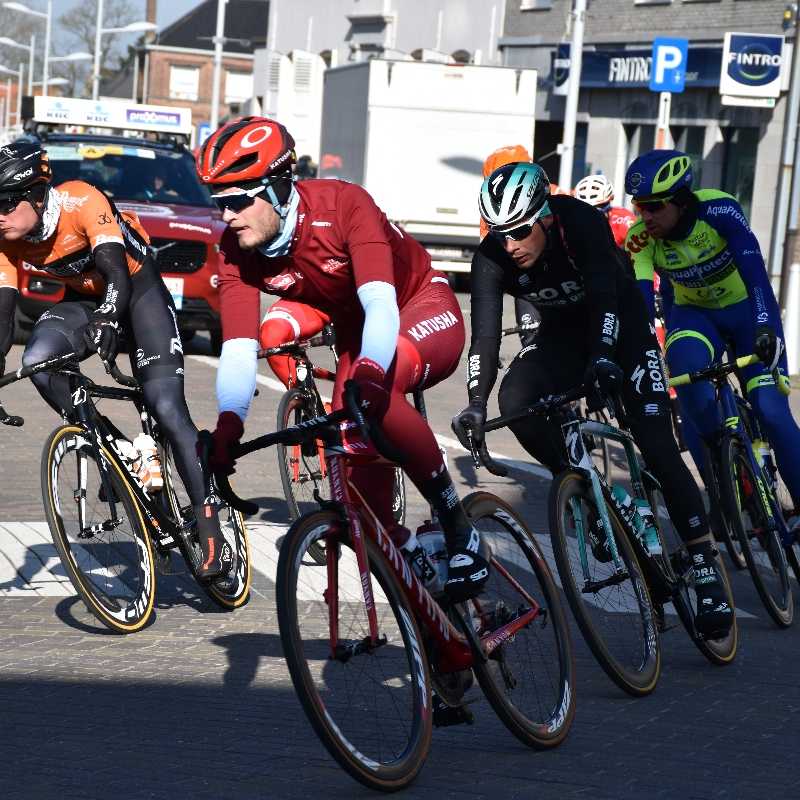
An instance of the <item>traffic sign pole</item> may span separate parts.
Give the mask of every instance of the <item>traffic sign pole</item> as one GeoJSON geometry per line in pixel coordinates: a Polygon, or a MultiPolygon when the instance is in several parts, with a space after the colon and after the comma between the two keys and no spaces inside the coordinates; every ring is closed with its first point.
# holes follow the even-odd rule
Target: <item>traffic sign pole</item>
{"type": "Polygon", "coordinates": [[[672,92],[661,92],[659,96],[659,108],[658,121],[655,144],[655,149],[669,149],[671,145],[669,130],[671,109],[672,92]]]}

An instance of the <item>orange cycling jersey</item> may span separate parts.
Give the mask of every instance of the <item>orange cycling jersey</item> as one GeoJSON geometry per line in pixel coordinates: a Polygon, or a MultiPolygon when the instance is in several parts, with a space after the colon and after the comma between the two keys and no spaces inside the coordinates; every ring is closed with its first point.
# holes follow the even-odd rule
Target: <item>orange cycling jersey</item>
{"type": "Polygon", "coordinates": [[[43,241],[35,242],[24,239],[13,241],[0,240],[0,288],[6,287],[17,288],[17,268],[25,264],[63,279],[66,284],[84,294],[101,294],[106,283],[95,270],[92,252],[97,246],[106,243],[118,243],[124,245],[129,274],[133,275],[139,271],[148,253],[150,241],[136,214],[128,211],[119,212],[105,195],[93,186],[82,181],[69,181],[51,189],[60,208],[59,218],[54,233],[43,241]]]}

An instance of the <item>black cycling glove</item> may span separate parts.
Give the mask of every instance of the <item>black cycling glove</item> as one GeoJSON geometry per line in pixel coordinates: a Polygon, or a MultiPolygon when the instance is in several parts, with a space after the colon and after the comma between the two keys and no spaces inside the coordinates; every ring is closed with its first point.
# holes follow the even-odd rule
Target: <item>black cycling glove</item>
{"type": "Polygon", "coordinates": [[[463,447],[470,451],[470,437],[467,432],[472,431],[472,447],[479,448],[484,439],[483,426],[486,420],[486,407],[481,401],[473,400],[466,408],[453,418],[451,426],[463,447]]]}
{"type": "Polygon", "coordinates": [[[119,322],[95,312],[85,330],[84,335],[85,343],[90,350],[96,352],[105,362],[113,362],[119,351],[119,322]]]}
{"type": "Polygon", "coordinates": [[[754,352],[770,372],[774,371],[777,367],[784,350],[783,342],[769,326],[761,325],[756,327],[756,333],[754,345],[754,352]]]}
{"type": "Polygon", "coordinates": [[[624,380],[624,372],[618,364],[610,359],[600,356],[592,359],[587,367],[584,377],[585,386],[595,388],[604,396],[615,396],[621,392],[624,380]]]}

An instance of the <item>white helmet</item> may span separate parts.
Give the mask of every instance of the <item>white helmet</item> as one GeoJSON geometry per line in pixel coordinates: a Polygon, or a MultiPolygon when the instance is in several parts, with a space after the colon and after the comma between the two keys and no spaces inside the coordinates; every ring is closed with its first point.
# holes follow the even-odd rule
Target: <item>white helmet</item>
{"type": "Polygon", "coordinates": [[[603,174],[596,174],[585,177],[578,182],[574,190],[574,197],[596,207],[602,207],[608,205],[613,198],[614,194],[613,184],[603,174]]]}

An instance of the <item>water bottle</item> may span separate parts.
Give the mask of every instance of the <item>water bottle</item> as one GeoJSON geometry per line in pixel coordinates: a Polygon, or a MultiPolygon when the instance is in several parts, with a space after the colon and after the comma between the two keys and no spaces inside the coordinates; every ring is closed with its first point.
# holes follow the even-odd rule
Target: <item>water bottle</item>
{"type": "Polygon", "coordinates": [[[634,518],[636,514],[636,507],[631,497],[625,489],[620,484],[613,484],[611,492],[617,503],[618,509],[624,522],[635,528],[634,518]]]}
{"type": "Polygon", "coordinates": [[[647,500],[640,498],[634,498],[634,503],[636,507],[637,516],[641,524],[641,529],[636,530],[651,555],[658,555],[662,554],[662,548],[660,539],[657,531],[656,520],[647,500]]]}
{"type": "Polygon", "coordinates": [[[752,447],[754,455],[759,466],[764,467],[770,454],[770,448],[768,443],[760,439],[756,439],[752,441],[752,447]]]}
{"type": "Polygon", "coordinates": [[[445,537],[441,527],[435,522],[427,521],[421,525],[404,546],[413,569],[430,592],[435,595],[443,593],[448,575],[448,558],[445,537]]]}
{"type": "Polygon", "coordinates": [[[141,433],[134,438],[132,444],[138,455],[138,461],[133,465],[139,479],[150,494],[160,491],[163,487],[163,479],[160,460],[156,443],[152,437],[145,433],[141,433]]]}

